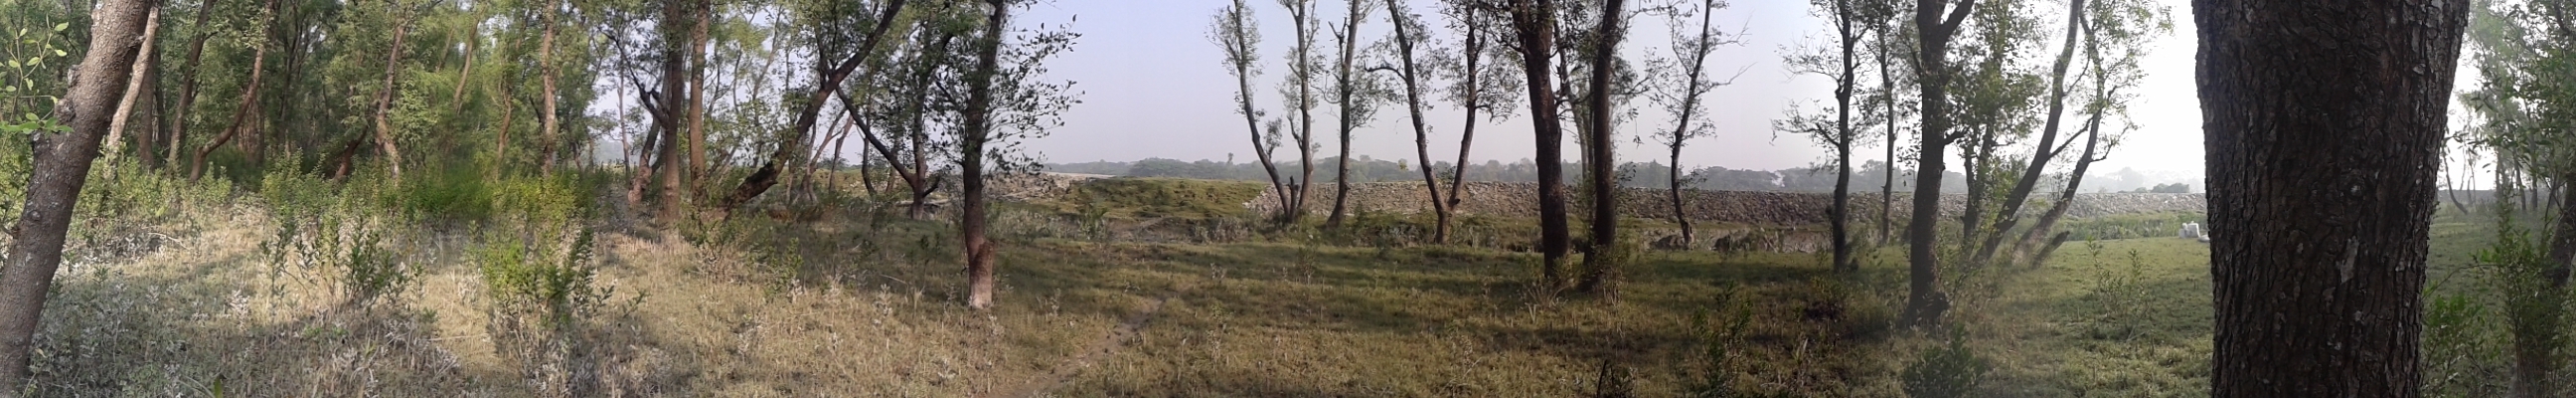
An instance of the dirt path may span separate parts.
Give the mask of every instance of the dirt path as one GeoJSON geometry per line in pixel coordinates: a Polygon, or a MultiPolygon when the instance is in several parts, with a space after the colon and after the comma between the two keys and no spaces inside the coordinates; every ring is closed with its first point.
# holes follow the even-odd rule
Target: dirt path
{"type": "Polygon", "coordinates": [[[1102,359],[1113,356],[1122,351],[1178,292],[1168,292],[1149,301],[1140,311],[1125,318],[1107,334],[1078,353],[1060,363],[1042,379],[1029,381],[1020,385],[997,390],[991,397],[1040,397],[1062,386],[1102,359]]]}

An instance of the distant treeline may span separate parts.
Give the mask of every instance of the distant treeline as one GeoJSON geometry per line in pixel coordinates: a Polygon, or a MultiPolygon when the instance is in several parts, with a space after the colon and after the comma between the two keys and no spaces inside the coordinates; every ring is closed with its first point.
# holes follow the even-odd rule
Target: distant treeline
{"type": "MultiPolygon", "coordinates": [[[[1152,158],[1130,162],[1099,161],[1079,163],[1045,163],[1044,171],[1065,173],[1228,180],[1267,181],[1266,173],[1257,163],[1202,160],[1197,161],[1152,158]]],[[[1835,186],[1831,167],[1820,166],[1770,170],[1733,169],[1713,166],[1685,170],[1684,187],[1703,190],[1750,191],[1828,192],[1835,186]]],[[[2128,169],[2086,177],[2086,192],[2197,192],[2197,181],[2178,182],[2128,169]]],[[[1361,156],[1352,159],[1352,182],[1420,181],[1418,165],[1406,160],[1384,160],[1361,156]]],[[[1511,164],[1490,160],[1481,164],[1472,164],[1464,170],[1467,181],[1536,182],[1536,164],[1527,158],[1511,164]]],[[[1670,170],[1660,162],[1629,163],[1618,167],[1626,187],[1662,188],[1670,185],[1670,170]]],[[[1852,189],[1857,192],[1877,192],[1885,182],[1889,171],[1884,162],[1871,161],[1854,170],[1852,189]]],[[[1332,182],[1338,165],[1337,158],[1317,159],[1315,181],[1332,182]]],[[[1944,177],[1944,192],[1964,192],[1964,176],[1950,171],[1944,177]]],[[[1913,171],[1898,170],[1894,189],[1911,192],[1913,185],[1913,171]]],[[[1284,178],[1297,179],[1302,172],[1294,162],[1277,165],[1284,178]]],[[[1451,162],[1439,162],[1434,169],[1445,179],[1454,168],[1451,162]]],[[[1580,180],[1578,164],[1567,163],[1568,180],[1580,180]]]]}

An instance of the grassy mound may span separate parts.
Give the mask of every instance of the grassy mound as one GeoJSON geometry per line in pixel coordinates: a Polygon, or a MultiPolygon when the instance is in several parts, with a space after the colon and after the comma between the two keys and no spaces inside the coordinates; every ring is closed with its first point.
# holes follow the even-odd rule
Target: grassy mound
{"type": "Polygon", "coordinates": [[[1262,194],[1267,186],[1258,182],[1203,180],[1167,178],[1109,178],[1086,181],[1072,194],[1055,200],[1048,204],[1059,211],[1113,218],[1155,218],[1168,217],[1201,218],[1236,217],[1250,214],[1243,204],[1262,194]]]}

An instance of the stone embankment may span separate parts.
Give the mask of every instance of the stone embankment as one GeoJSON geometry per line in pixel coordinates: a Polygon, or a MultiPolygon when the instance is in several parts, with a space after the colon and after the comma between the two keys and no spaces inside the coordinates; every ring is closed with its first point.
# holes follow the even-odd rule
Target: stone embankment
{"type": "MultiPolygon", "coordinates": [[[[1827,222],[1832,195],[1823,193],[1716,191],[1684,190],[1682,203],[1695,221],[1755,225],[1809,225],[1827,222]]],[[[2110,215],[2179,212],[2196,213],[2205,211],[2205,198],[2202,194],[2080,193],[2067,215],[2082,218],[2110,215]]],[[[1525,217],[1537,215],[1535,183],[1468,182],[1457,210],[1462,214],[1525,217]]],[[[1408,213],[1428,211],[1429,192],[1419,183],[1388,183],[1353,183],[1348,205],[1357,210],[1408,213]]],[[[1620,213],[1630,218],[1671,218],[1673,208],[1666,189],[1625,188],[1621,190],[1620,213]]],[[[1874,219],[1880,211],[1881,197],[1875,192],[1852,194],[1851,205],[1855,219],[1874,219]]],[[[1330,211],[1334,187],[1317,185],[1310,192],[1308,212],[1319,213],[1330,211]]],[[[1263,213],[1280,207],[1275,195],[1266,193],[1245,204],[1246,208],[1263,213]]],[[[1944,195],[1941,205],[1943,216],[1954,216],[1963,211],[1965,195],[1944,195]]],[[[1910,193],[1897,192],[1891,217],[1902,219],[1910,215],[1910,193]]],[[[2047,209],[2039,196],[2026,209],[2034,214],[2047,209]]]]}

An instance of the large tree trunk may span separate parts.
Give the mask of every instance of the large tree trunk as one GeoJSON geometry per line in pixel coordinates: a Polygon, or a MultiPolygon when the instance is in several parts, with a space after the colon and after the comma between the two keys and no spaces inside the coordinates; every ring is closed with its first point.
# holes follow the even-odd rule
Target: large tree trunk
{"type": "Polygon", "coordinates": [[[1949,6],[1950,0],[1918,0],[1914,14],[1919,40],[1918,61],[1915,66],[1921,99],[1921,126],[1915,191],[1913,197],[1908,231],[1909,291],[1907,306],[1900,319],[1904,325],[1914,327],[1937,327],[1950,304],[1945,294],[1938,290],[1937,228],[1941,182],[1946,154],[1945,149],[1954,138],[1949,131],[1952,126],[1947,88],[1954,70],[1948,59],[1949,43],[1960,24],[1974,7],[1976,0],[1960,0],[1955,7],[1949,6]],[[1950,13],[1941,14],[1946,7],[1950,13]]]}
{"type": "MultiPolygon", "coordinates": [[[[686,127],[688,112],[692,107],[688,74],[694,43],[686,41],[685,33],[695,25],[694,0],[664,0],[659,28],[663,33],[659,97],[656,102],[663,117],[656,119],[656,127],[663,143],[656,155],[655,216],[667,220],[677,219],[687,206],[686,188],[691,170],[688,155],[696,143],[689,142],[686,127]]],[[[782,149],[792,145],[782,143],[782,149]]]]}
{"type": "Polygon", "coordinates": [[[2435,176],[2443,145],[2455,66],[2469,5],[2468,0],[2421,0],[2325,3],[2272,0],[2227,1],[2195,0],[2193,9],[2200,36],[2197,69],[2207,148],[2210,222],[2216,232],[2211,248],[2216,311],[2212,379],[2214,397],[2413,397],[2421,395],[2419,352],[2429,219],[2434,207],[2435,176]]]}
{"type": "Polygon", "coordinates": [[[1401,0],[1388,0],[1387,8],[1395,33],[1400,65],[1399,71],[1405,87],[1406,102],[1412,128],[1416,134],[1417,154],[1420,164],[1420,169],[1436,219],[1433,237],[1433,242],[1446,242],[1450,216],[1450,209],[1442,199],[1433,159],[1428,149],[1428,128],[1425,124],[1422,108],[1423,101],[1420,86],[1420,71],[1413,56],[1417,39],[1414,35],[1411,17],[1401,0]]]}
{"type": "Polygon", "coordinates": [[[1543,288],[1546,294],[1554,294],[1564,283],[1561,272],[1569,246],[1570,237],[1566,215],[1566,201],[1562,177],[1562,146],[1563,132],[1559,117],[1560,111],[1549,72],[1555,46],[1556,10],[1551,0],[1512,0],[1508,6],[1519,47],[1534,128],[1541,238],[1539,244],[1543,259],[1542,268],[1543,288]]]}
{"type": "MultiPolygon", "coordinates": [[[[2576,194],[2567,193],[2564,183],[2553,183],[2550,191],[2557,206],[2557,217],[2553,224],[2548,250],[2549,265],[2542,275],[2549,286],[2539,297],[2564,299],[2570,277],[2571,261],[2576,261],[2576,194]]],[[[2513,392],[2517,398],[2539,398],[2560,396],[2553,390],[2559,387],[2550,382],[2559,369],[2561,356],[2547,340],[2517,334],[2514,338],[2515,375],[2513,392]]],[[[2557,181],[2576,180],[2576,175],[2561,174],[2557,181]]]]}
{"type": "Polygon", "coordinates": [[[694,3],[696,15],[691,29],[687,73],[688,96],[686,147],[686,163],[682,165],[686,171],[682,176],[687,196],[694,200],[700,197],[704,184],[700,182],[713,171],[706,161],[706,124],[705,73],[708,60],[709,29],[712,24],[713,0],[701,0],[694,3]]]}
{"type": "Polygon", "coordinates": [[[1593,36],[1587,105],[1590,110],[1589,145],[1585,146],[1590,169],[1587,173],[1592,197],[1591,249],[1586,257],[1586,267],[1577,290],[1610,298],[1616,298],[1615,279],[1619,278],[1618,233],[1616,161],[1612,133],[1616,119],[1613,98],[1617,91],[1616,76],[1618,43],[1625,33],[1621,24],[1625,17],[1624,0],[1606,0],[1599,16],[1599,25],[1593,36]]]}
{"type": "Polygon", "coordinates": [[[32,165],[19,222],[8,229],[13,238],[4,267],[0,267],[0,395],[13,396],[26,384],[29,362],[51,281],[62,259],[62,251],[75,206],[126,84],[128,69],[135,63],[153,2],[140,0],[103,0],[92,13],[91,42],[53,116],[56,121],[72,129],[67,133],[37,132],[32,135],[32,165]]]}
{"type": "Polygon", "coordinates": [[[842,60],[839,65],[823,71],[823,79],[816,85],[792,126],[789,139],[782,142],[759,167],[750,174],[728,195],[718,203],[718,208],[727,212],[759,196],[776,183],[782,167],[790,163],[814,128],[825,105],[846,79],[872,55],[906,3],[906,0],[891,0],[880,13],[869,33],[855,52],[842,60]]]}
{"type": "Polygon", "coordinates": [[[986,148],[992,138],[993,88],[1001,45],[1010,7],[1007,0],[986,0],[992,10],[979,44],[975,69],[968,74],[969,92],[963,119],[960,160],[961,186],[961,237],[965,251],[970,288],[968,304],[971,309],[985,310],[992,306],[995,287],[994,265],[996,249],[986,236],[985,167],[986,148]]]}

